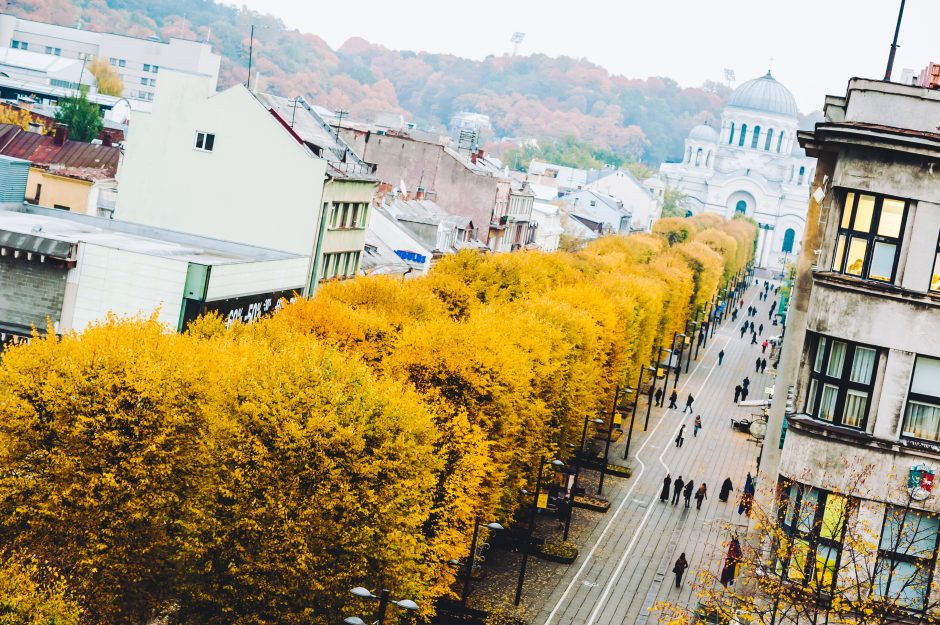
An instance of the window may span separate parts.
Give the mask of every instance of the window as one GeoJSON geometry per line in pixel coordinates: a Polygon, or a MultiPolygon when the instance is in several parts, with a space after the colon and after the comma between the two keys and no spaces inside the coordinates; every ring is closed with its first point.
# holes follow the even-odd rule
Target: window
{"type": "Polygon", "coordinates": [[[148,79],[144,77],[140,78],[140,84],[143,85],[147,85],[148,83],[148,79]]]}
{"type": "Polygon", "coordinates": [[[155,65],[153,65],[152,68],[152,72],[154,73],[158,73],[159,66],[155,65]]]}
{"type": "Polygon", "coordinates": [[[330,211],[329,222],[328,220],[329,227],[334,229],[337,227],[339,215],[339,205],[336,203],[324,203],[324,213],[326,212],[328,207],[331,206],[330,211]]]}
{"type": "Polygon", "coordinates": [[[732,122],[730,126],[730,132],[729,136],[728,145],[733,144],[734,139],[735,127],[734,122],[732,122]]]}
{"type": "Polygon", "coordinates": [[[52,54],[53,52],[53,47],[51,46],[45,46],[45,54],[52,54]]]}
{"type": "Polygon", "coordinates": [[[797,184],[802,186],[805,173],[805,168],[806,167],[802,166],[799,169],[798,180],[797,184]]]}
{"type": "Polygon", "coordinates": [[[924,356],[917,356],[911,381],[902,434],[907,436],[935,441],[940,441],[940,359],[931,358],[924,356]]]}
{"type": "Polygon", "coordinates": [[[760,126],[755,126],[752,137],[751,146],[752,149],[756,149],[758,147],[761,129],[760,126]]]}
{"type": "Polygon", "coordinates": [[[771,127],[767,132],[764,147],[764,151],[770,151],[774,131],[771,127]]]}
{"type": "Polygon", "coordinates": [[[780,153],[784,136],[784,132],[780,131],[778,138],[776,149],[776,153],[780,153]]]}
{"type": "MultiPolygon", "coordinates": [[[[701,162],[702,154],[703,150],[700,148],[698,148],[696,154],[695,161],[695,165],[696,167],[700,166],[701,162]]],[[[593,207],[594,203],[592,200],[592,205],[593,207]]]]}
{"type": "Polygon", "coordinates": [[[940,240],[938,242],[932,274],[930,286],[930,291],[940,291],[940,240]]]}
{"type": "Polygon", "coordinates": [[[126,67],[126,61],[123,59],[118,59],[118,66],[124,68],[122,67],[126,67]]]}
{"type": "Polygon", "coordinates": [[[747,203],[743,200],[739,200],[736,204],[735,210],[739,213],[746,214],[747,207],[747,203]]]}
{"type": "Polygon", "coordinates": [[[14,49],[26,49],[26,47],[25,42],[23,42],[16,40],[12,40],[11,43],[11,47],[14,49]]]}
{"type": "Polygon", "coordinates": [[[143,64],[143,71],[146,72],[150,72],[150,68],[151,68],[150,64],[143,64]]]}
{"type": "Polygon", "coordinates": [[[214,134],[203,132],[196,132],[195,149],[208,152],[213,151],[214,143],[214,134]]]}
{"type": "Polygon", "coordinates": [[[738,142],[739,147],[743,147],[744,146],[747,130],[747,126],[746,124],[742,124],[741,129],[741,133],[739,139],[739,144],[738,142]]]}
{"type": "Polygon", "coordinates": [[[61,48],[54,48],[54,52],[53,50],[54,55],[59,56],[61,56],[61,52],[62,52],[61,48]]]}
{"type": "Polygon", "coordinates": [[[361,206],[359,227],[364,228],[367,226],[367,215],[369,207],[369,203],[363,203],[361,206]]]}
{"type": "Polygon", "coordinates": [[[858,429],[865,429],[878,358],[878,349],[820,335],[812,335],[812,364],[804,411],[815,418],[838,425],[858,429]]]}
{"type": "Polygon", "coordinates": [[[778,551],[777,571],[787,579],[815,585],[826,589],[831,588],[836,580],[847,518],[850,510],[849,501],[844,496],[786,480],[781,480],[778,508],[778,520],[789,540],[788,544],[778,551]]]}
{"type": "Polygon", "coordinates": [[[109,60],[110,65],[115,66],[117,66],[118,63],[118,59],[111,57],[109,60]]]}
{"type": "Polygon", "coordinates": [[[156,79],[149,79],[149,84],[151,87],[155,86],[156,81],[154,80],[156,79]]]}
{"type": "Polygon", "coordinates": [[[795,237],[795,232],[792,228],[788,228],[785,232],[783,240],[782,249],[783,253],[792,253],[795,237]]]}
{"type": "Polygon", "coordinates": [[[907,206],[904,200],[848,192],[846,197],[833,259],[832,271],[878,281],[893,282],[896,272],[900,246],[900,237],[903,230],[907,206]]]}
{"type": "Polygon", "coordinates": [[[349,204],[347,203],[342,203],[341,215],[339,223],[339,228],[348,228],[348,222],[349,204]]]}
{"type": "Polygon", "coordinates": [[[349,223],[349,227],[353,228],[358,226],[358,217],[359,203],[354,203],[349,206],[351,206],[351,210],[349,223]]]}
{"type": "Polygon", "coordinates": [[[935,560],[935,554],[940,523],[935,515],[923,511],[907,508],[887,507],[880,541],[873,588],[875,594],[890,601],[914,610],[924,609],[935,560]]]}

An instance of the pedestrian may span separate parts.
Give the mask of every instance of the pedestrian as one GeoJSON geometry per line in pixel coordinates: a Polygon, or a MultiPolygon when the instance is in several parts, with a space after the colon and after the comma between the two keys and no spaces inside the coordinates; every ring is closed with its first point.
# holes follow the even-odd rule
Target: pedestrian
{"type": "Polygon", "coordinates": [[[771,304],[770,308],[772,312],[776,307],[776,305],[777,303],[775,299],[771,304]]]}
{"type": "Polygon", "coordinates": [[[695,494],[696,504],[696,509],[700,510],[703,500],[707,498],[707,488],[705,483],[702,483],[699,487],[695,494]]]}
{"type": "Polygon", "coordinates": [[[693,413],[692,407],[694,400],[694,398],[691,393],[690,393],[687,398],[686,404],[684,409],[683,410],[683,414],[687,411],[691,413],[692,411],[693,413]]]}
{"type": "Polygon", "coordinates": [[[747,400],[747,397],[749,393],[749,391],[748,387],[744,386],[742,389],[741,396],[741,400],[742,402],[747,400]]]}
{"type": "Polygon", "coordinates": [[[675,575],[675,587],[680,588],[683,575],[688,566],[685,553],[681,553],[674,566],[673,571],[675,575]]]}
{"type": "Polygon", "coordinates": [[[676,505],[682,492],[684,484],[681,475],[673,482],[673,495],[671,503],[674,505],[676,505]]]}
{"type": "Polygon", "coordinates": [[[742,494],[741,500],[739,505],[738,514],[744,514],[749,516],[753,500],[753,496],[755,492],[754,482],[750,472],[747,473],[746,482],[742,494]]]}
{"type": "MultiPolygon", "coordinates": [[[[755,332],[754,322],[752,321],[750,322],[749,323],[749,328],[752,333],[755,332]]],[[[756,308],[755,311],[756,313],[756,308]]]]}
{"type": "Polygon", "coordinates": [[[702,427],[701,415],[697,415],[694,421],[693,432],[693,436],[696,437],[698,432],[702,427]]]}
{"type": "Polygon", "coordinates": [[[670,403],[667,409],[678,409],[677,403],[676,403],[678,396],[675,386],[669,397],[670,403]]]}
{"type": "Polygon", "coordinates": [[[675,440],[676,446],[677,448],[681,447],[684,441],[684,431],[685,423],[680,428],[678,432],[677,436],[675,440]]]}
{"type": "Polygon", "coordinates": [[[740,543],[736,537],[732,537],[729,546],[725,562],[720,578],[720,583],[726,587],[733,584],[736,572],[736,567],[740,560],[742,555],[740,543]]]}
{"type": "Polygon", "coordinates": [[[740,304],[739,302],[740,307],[743,307],[744,305],[744,298],[740,299],[740,304]]]}
{"type": "Polygon", "coordinates": [[[670,493],[671,481],[671,474],[667,473],[667,474],[663,481],[663,487],[661,492],[660,497],[661,502],[665,502],[669,499],[670,493]]]}
{"type": "Polygon", "coordinates": [[[683,493],[684,502],[685,508],[690,508],[691,500],[693,494],[694,488],[694,482],[690,479],[685,485],[683,493]]]}
{"type": "Polygon", "coordinates": [[[768,341],[765,339],[762,343],[762,353],[765,353],[768,346],[768,341]]]}
{"type": "Polygon", "coordinates": [[[706,334],[705,336],[704,329],[703,330],[703,331],[699,333],[698,342],[698,346],[700,347],[704,345],[706,334]]]}
{"type": "Polygon", "coordinates": [[[732,321],[736,321],[737,315],[737,309],[733,309],[735,310],[732,310],[731,319],[732,321]]]}
{"type": "Polygon", "coordinates": [[[749,326],[748,322],[745,322],[740,331],[741,338],[743,339],[743,337],[749,326]]]}
{"type": "Polygon", "coordinates": [[[733,485],[730,477],[726,477],[726,478],[722,484],[719,495],[719,500],[722,502],[727,502],[731,491],[733,491],[733,485]]]}
{"type": "Polygon", "coordinates": [[[721,366],[725,352],[722,350],[721,350],[718,355],[718,362],[719,366],[721,366]]]}
{"type": "Polygon", "coordinates": [[[735,386],[734,393],[734,403],[738,403],[740,397],[743,390],[743,388],[740,384],[735,386]]]}
{"type": "Polygon", "coordinates": [[[762,323],[758,325],[758,334],[761,335],[763,334],[763,329],[764,327],[762,323]]]}
{"type": "Polygon", "coordinates": [[[663,406],[664,390],[661,388],[657,388],[655,395],[655,405],[659,407],[663,406]]]}
{"type": "Polygon", "coordinates": [[[763,374],[767,365],[767,361],[766,358],[761,358],[760,371],[763,374]]]}
{"type": "Polygon", "coordinates": [[[757,373],[761,370],[760,369],[761,358],[757,356],[755,368],[755,373],[757,373]]]}
{"type": "Polygon", "coordinates": [[[743,388],[747,388],[749,386],[750,382],[749,378],[747,377],[745,377],[742,382],[742,386],[743,388]]]}
{"type": "Polygon", "coordinates": [[[756,344],[758,343],[757,338],[757,333],[752,331],[752,337],[751,344],[756,344]]]}
{"type": "Polygon", "coordinates": [[[771,320],[773,316],[773,313],[774,311],[772,306],[768,312],[768,320],[771,320]]]}

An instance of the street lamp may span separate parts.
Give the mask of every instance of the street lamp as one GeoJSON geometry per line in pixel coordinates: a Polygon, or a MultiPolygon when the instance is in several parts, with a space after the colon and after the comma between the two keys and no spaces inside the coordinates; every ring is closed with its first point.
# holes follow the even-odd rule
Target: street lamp
{"type": "MultiPolygon", "coordinates": [[[[465,607],[470,588],[472,573],[475,566],[479,528],[482,527],[495,531],[504,530],[503,526],[497,522],[482,523],[480,517],[476,517],[475,521],[470,553],[464,565],[465,571],[465,575],[464,584],[461,596],[461,608],[465,607]]],[[[456,561],[449,562],[458,566],[462,563],[456,561]]]]}
{"type": "MultiPolygon", "coordinates": [[[[649,398],[646,417],[644,425],[644,431],[647,431],[650,417],[652,403],[655,387],[655,381],[659,376],[659,368],[662,363],[662,354],[664,350],[669,355],[670,361],[673,351],[674,350],[660,346],[658,349],[656,363],[655,362],[656,371],[654,375],[654,380],[650,387],[649,394],[649,398]]],[[[664,383],[663,392],[665,393],[666,389],[668,386],[668,368],[664,373],[664,383]]]]}
{"type": "Polygon", "coordinates": [[[655,384],[655,380],[656,368],[652,366],[645,366],[640,369],[637,385],[637,395],[633,407],[623,459],[626,460],[628,459],[635,419],[637,412],[637,408],[639,397],[639,390],[642,386],[644,372],[648,371],[654,374],[653,382],[650,387],[650,391],[648,399],[648,415],[652,401],[652,391],[655,384]]]}
{"type": "MultiPolygon", "coordinates": [[[[681,361],[683,353],[684,342],[687,337],[687,335],[683,333],[674,332],[674,336],[672,346],[674,352],[677,338],[681,338],[681,342],[679,343],[679,347],[675,369],[674,387],[678,385],[679,378],[681,370],[681,361]]],[[[671,357],[670,362],[671,364],[671,357]]]]}
{"type": "MultiPolygon", "coordinates": [[[[605,478],[612,433],[614,418],[619,406],[619,401],[622,396],[635,392],[633,388],[627,387],[621,389],[618,384],[615,390],[615,397],[610,416],[607,433],[604,456],[598,487],[597,496],[601,495],[605,478]]],[[[634,407],[637,404],[634,401],[634,407]]]]}
{"type": "MultiPolygon", "coordinates": [[[[689,326],[691,326],[692,330],[690,334],[690,342],[686,359],[685,373],[689,373],[690,363],[692,358],[693,344],[695,341],[696,332],[698,328],[698,321],[687,320],[686,325],[686,332],[689,333],[689,326]]],[[[681,360],[679,364],[681,365],[681,360]]]]}
{"type": "Polygon", "coordinates": [[[533,499],[528,526],[526,539],[523,548],[523,556],[514,601],[514,605],[518,606],[520,602],[524,581],[528,557],[531,546],[531,538],[535,528],[536,514],[543,470],[544,466],[551,466],[557,470],[565,466],[561,460],[556,459],[546,462],[544,457],[540,457],[538,470],[536,487],[533,499]]]}
{"type": "Polygon", "coordinates": [[[571,495],[568,502],[568,507],[563,535],[563,540],[567,540],[572,516],[574,490],[578,487],[577,486],[579,475],[586,439],[586,433],[589,421],[601,426],[605,422],[599,418],[591,419],[591,416],[585,416],[584,423],[580,445],[577,451],[574,465],[575,469],[574,477],[571,490],[571,495]]]}
{"type": "MultiPolygon", "coordinates": [[[[396,600],[390,599],[390,591],[383,588],[377,596],[364,587],[354,587],[350,592],[356,596],[365,599],[378,600],[379,604],[374,625],[384,625],[387,608],[389,603],[393,604],[402,609],[412,611],[416,610],[420,607],[413,601],[408,599],[396,600]]],[[[344,618],[345,625],[368,625],[361,617],[354,616],[344,618]]]]}
{"type": "Polygon", "coordinates": [[[707,314],[706,316],[705,326],[700,318],[705,312],[702,306],[698,306],[696,311],[695,320],[698,325],[699,340],[695,342],[695,359],[698,360],[699,350],[701,345],[707,342],[707,332],[708,328],[707,323],[707,314]]]}

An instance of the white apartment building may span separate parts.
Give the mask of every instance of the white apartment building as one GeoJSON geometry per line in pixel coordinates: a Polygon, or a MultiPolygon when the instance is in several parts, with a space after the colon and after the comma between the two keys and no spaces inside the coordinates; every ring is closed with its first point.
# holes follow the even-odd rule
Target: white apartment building
{"type": "Polygon", "coordinates": [[[83,60],[94,58],[107,59],[119,74],[124,84],[124,98],[152,102],[161,69],[174,69],[210,76],[213,92],[217,85],[221,56],[212,52],[211,44],[174,38],[166,42],[156,38],[140,38],[111,33],[89,31],[28,20],[0,13],[0,47],[83,60]]]}

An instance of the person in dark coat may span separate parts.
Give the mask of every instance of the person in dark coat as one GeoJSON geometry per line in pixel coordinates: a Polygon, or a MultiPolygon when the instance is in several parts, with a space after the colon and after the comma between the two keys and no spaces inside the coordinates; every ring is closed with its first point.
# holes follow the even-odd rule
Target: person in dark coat
{"type": "Polygon", "coordinates": [[[755,371],[757,374],[760,370],[760,368],[761,358],[759,357],[758,356],[755,362],[755,371]]]}
{"type": "Polygon", "coordinates": [[[726,478],[722,484],[719,494],[719,500],[722,502],[727,502],[731,491],[733,491],[733,485],[730,477],[726,477],[726,478]]]}
{"type": "Polygon", "coordinates": [[[745,323],[741,328],[740,333],[742,340],[744,335],[747,332],[749,325],[746,321],[745,323]]]}
{"type": "Polygon", "coordinates": [[[664,394],[664,390],[662,388],[658,388],[655,392],[655,405],[659,407],[663,405],[664,394]]]}
{"type": "Polygon", "coordinates": [[[677,436],[675,440],[676,447],[681,447],[684,441],[684,433],[685,423],[680,428],[677,436]]]}
{"type": "Polygon", "coordinates": [[[734,393],[734,403],[738,403],[739,400],[742,392],[743,388],[740,384],[735,386],[734,393]]]}
{"type": "Polygon", "coordinates": [[[683,575],[688,566],[685,553],[681,553],[674,566],[673,571],[675,575],[675,587],[680,588],[683,575]]]}
{"type": "Polygon", "coordinates": [[[758,329],[757,331],[759,335],[762,335],[763,333],[763,329],[764,327],[762,323],[760,325],[759,323],[758,329]]]}
{"type": "Polygon", "coordinates": [[[673,495],[671,503],[675,506],[678,502],[683,489],[684,484],[681,475],[674,480],[673,485],[673,495]]]}
{"type": "Polygon", "coordinates": [[[751,344],[756,344],[758,343],[757,339],[757,335],[756,331],[752,331],[752,337],[751,344]]]}
{"type": "Polygon", "coordinates": [[[690,508],[691,499],[693,494],[694,486],[694,482],[690,479],[684,486],[683,496],[685,505],[686,508],[690,508]]]}
{"type": "Polygon", "coordinates": [[[691,393],[690,393],[687,398],[686,404],[684,409],[683,410],[683,414],[687,411],[691,413],[693,412],[692,407],[694,400],[694,398],[691,393]]]}
{"type": "Polygon", "coordinates": [[[718,362],[719,366],[721,366],[725,353],[723,350],[721,350],[718,355],[718,362]]]}
{"type": "Polygon", "coordinates": [[[693,436],[696,437],[698,432],[702,427],[701,415],[697,415],[694,421],[693,432],[693,436]]]}
{"type": "Polygon", "coordinates": [[[707,488],[705,483],[702,483],[699,487],[695,494],[696,504],[696,509],[700,510],[703,500],[707,498],[707,488]]]}
{"type": "Polygon", "coordinates": [[[742,382],[742,387],[744,388],[748,388],[750,383],[750,381],[748,377],[745,377],[742,382]]]}
{"type": "Polygon", "coordinates": [[[740,543],[736,537],[732,537],[729,546],[725,561],[720,578],[720,583],[724,586],[733,585],[736,572],[736,568],[742,557],[742,551],[740,543]]]}
{"type": "Polygon", "coordinates": [[[742,386],[741,396],[741,400],[742,402],[747,400],[747,397],[749,393],[748,387],[744,386],[743,388],[742,386]]]}
{"type": "Polygon", "coordinates": [[[676,402],[678,397],[676,388],[674,388],[669,397],[670,403],[668,407],[670,409],[677,409],[678,407],[676,402]]]}
{"type": "Polygon", "coordinates": [[[670,493],[670,489],[672,481],[671,479],[671,475],[667,473],[667,475],[663,481],[663,487],[661,492],[660,497],[661,502],[665,502],[669,499],[670,493]]]}
{"type": "Polygon", "coordinates": [[[763,374],[765,370],[767,365],[767,361],[766,358],[761,358],[760,371],[763,374]]]}

